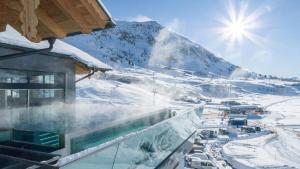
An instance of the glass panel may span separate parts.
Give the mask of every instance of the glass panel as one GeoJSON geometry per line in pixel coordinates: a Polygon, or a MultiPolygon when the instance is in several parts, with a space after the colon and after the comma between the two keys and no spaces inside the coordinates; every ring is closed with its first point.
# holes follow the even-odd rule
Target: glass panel
{"type": "Polygon", "coordinates": [[[4,69],[0,69],[0,83],[28,83],[28,78],[30,83],[41,84],[64,84],[64,74],[62,73],[57,73],[39,72],[29,71],[23,70],[25,71],[10,70],[4,69]],[[29,78],[28,75],[28,74],[30,74],[29,78]]]}
{"type": "MultiPolygon", "coordinates": [[[[112,167],[114,159],[118,146],[119,145],[114,145],[102,151],[100,152],[102,153],[95,153],[85,157],[68,165],[62,168],[65,169],[112,169],[112,167]]],[[[117,169],[116,167],[115,169],[117,169]]],[[[128,154],[127,155],[128,157],[128,154]]]]}
{"type": "Polygon", "coordinates": [[[0,90],[0,109],[7,107],[6,106],[6,94],[5,90],[0,90]]]}
{"type": "Polygon", "coordinates": [[[34,75],[36,76],[31,76],[30,79],[30,83],[36,83],[43,84],[44,82],[43,75],[34,75]]]}
{"type": "Polygon", "coordinates": [[[63,85],[64,83],[64,79],[65,77],[63,73],[54,73],[44,72],[26,71],[27,70],[21,71],[4,69],[0,69],[0,83],[28,83],[28,80],[30,83],[39,84],[56,84],[63,85]]]}
{"type": "Polygon", "coordinates": [[[31,90],[30,91],[30,98],[45,98],[62,99],[63,97],[63,91],[65,90],[61,89],[33,89],[31,90]]]}
{"type": "Polygon", "coordinates": [[[30,106],[35,106],[44,104],[48,104],[52,102],[63,102],[64,94],[64,90],[62,89],[33,89],[31,90],[30,91],[30,106]]]}
{"type": "Polygon", "coordinates": [[[27,90],[23,90],[15,89],[13,90],[6,90],[7,103],[7,107],[11,108],[20,107],[26,107],[28,104],[28,92],[27,90]]]}
{"type": "MultiPolygon", "coordinates": [[[[90,166],[94,168],[101,168],[104,163],[109,167],[116,169],[145,169],[154,168],[180,145],[197,129],[197,126],[193,123],[199,119],[195,111],[192,111],[187,113],[176,116],[173,118],[166,121],[162,122],[135,135],[133,135],[123,141],[120,142],[114,163],[110,160],[101,159],[104,157],[112,157],[114,152],[110,147],[95,153],[89,156],[88,157],[84,156],[80,159],[61,168],[66,169],[82,169],[87,167],[85,166],[90,166]],[[195,121],[191,121],[192,118],[195,121]]],[[[77,156],[81,154],[79,153],[74,155],[74,157],[79,157],[77,156]]],[[[191,141],[192,139],[188,140],[191,141]]]]}
{"type": "MultiPolygon", "coordinates": [[[[163,111],[159,113],[155,113],[146,117],[136,119],[127,121],[124,123],[101,129],[102,130],[92,131],[94,132],[88,131],[88,133],[72,139],[71,142],[71,154],[76,153],[81,151],[101,144],[119,137],[130,133],[136,132],[151,126],[158,123],[162,121],[170,118],[169,115],[170,117],[169,111],[163,111]]],[[[94,118],[89,120],[90,123],[95,123],[93,124],[99,123],[93,120],[97,119],[96,117],[94,118]]]]}
{"type": "Polygon", "coordinates": [[[26,72],[11,70],[0,69],[0,83],[26,83],[28,82],[27,78],[27,74],[26,72]]]}
{"type": "Polygon", "coordinates": [[[116,160],[114,168],[119,169],[143,168],[153,168],[170,153],[181,143],[184,139],[179,136],[172,128],[169,123],[165,123],[165,124],[158,126],[147,131],[136,137],[132,137],[125,141],[121,143],[116,160]],[[130,154],[130,156],[127,155],[130,154]]]}
{"type": "Polygon", "coordinates": [[[54,79],[54,75],[45,75],[45,84],[54,84],[55,83],[54,79]]]}
{"type": "Polygon", "coordinates": [[[6,141],[11,139],[11,134],[12,134],[10,130],[1,130],[0,133],[0,141],[6,141]]]}
{"type": "Polygon", "coordinates": [[[37,72],[31,72],[30,75],[31,73],[30,79],[30,83],[45,84],[64,84],[64,74],[60,73],[53,73],[37,72]]]}

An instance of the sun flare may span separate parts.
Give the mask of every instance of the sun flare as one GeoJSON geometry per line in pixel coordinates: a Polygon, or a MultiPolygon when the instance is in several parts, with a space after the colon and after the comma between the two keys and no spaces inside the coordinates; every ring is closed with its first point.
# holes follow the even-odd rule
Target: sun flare
{"type": "Polygon", "coordinates": [[[235,23],[231,23],[228,28],[231,34],[235,35],[235,36],[239,35],[239,36],[243,35],[243,33],[245,30],[244,25],[241,23],[237,22],[235,23]]]}
{"type": "Polygon", "coordinates": [[[259,43],[259,39],[260,37],[254,33],[255,31],[259,26],[259,17],[264,13],[258,10],[254,12],[247,15],[246,13],[247,11],[247,4],[242,5],[238,10],[233,4],[232,1],[228,1],[231,2],[227,4],[227,8],[228,17],[226,18],[223,17],[219,19],[219,20],[222,25],[221,27],[217,28],[217,33],[221,35],[219,36],[222,41],[226,41],[230,43],[231,45],[233,44],[240,43],[247,39],[255,43],[259,43]]]}
{"type": "Polygon", "coordinates": [[[229,39],[232,42],[241,41],[245,38],[246,38],[249,33],[246,31],[248,31],[247,27],[250,25],[245,24],[244,20],[237,21],[237,20],[235,21],[231,21],[224,25],[223,31],[222,33],[225,38],[225,39],[229,39]]]}

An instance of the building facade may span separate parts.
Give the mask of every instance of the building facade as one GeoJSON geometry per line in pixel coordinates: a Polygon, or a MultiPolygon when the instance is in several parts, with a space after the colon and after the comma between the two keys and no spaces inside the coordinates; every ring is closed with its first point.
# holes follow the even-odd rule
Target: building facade
{"type": "MultiPolygon", "coordinates": [[[[14,58],[10,59],[0,60],[0,108],[10,108],[32,106],[37,106],[54,102],[63,102],[70,103],[75,100],[75,65],[74,60],[59,54],[48,52],[47,53],[35,54],[27,56],[14,58]]],[[[16,51],[24,51],[25,48],[6,44],[0,44],[0,51],[2,55],[9,54],[16,51]]]]}

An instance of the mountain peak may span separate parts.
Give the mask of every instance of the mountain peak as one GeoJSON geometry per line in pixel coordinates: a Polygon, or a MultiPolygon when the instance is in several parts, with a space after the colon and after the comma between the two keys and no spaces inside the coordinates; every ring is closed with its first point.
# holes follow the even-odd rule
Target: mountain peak
{"type": "Polygon", "coordinates": [[[206,76],[208,75],[229,77],[231,74],[237,67],[221,58],[217,57],[212,53],[202,47],[198,44],[174,32],[170,31],[155,21],[137,22],[121,21],[117,21],[117,26],[114,28],[95,32],[90,35],[78,35],[66,38],[64,41],[73,45],[105,62],[114,66],[129,67],[133,66],[148,67],[154,68],[158,65],[162,65],[173,68],[177,68],[187,70],[197,74],[206,76]]]}

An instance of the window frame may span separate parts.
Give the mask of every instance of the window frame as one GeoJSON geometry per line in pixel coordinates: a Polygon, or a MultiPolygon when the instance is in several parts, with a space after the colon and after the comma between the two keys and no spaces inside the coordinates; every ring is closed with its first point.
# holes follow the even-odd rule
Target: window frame
{"type": "MultiPolygon", "coordinates": [[[[4,68],[0,68],[0,72],[1,70],[12,71],[18,71],[26,74],[27,76],[27,83],[1,83],[0,81],[0,90],[27,90],[27,107],[33,107],[35,106],[31,106],[30,101],[31,100],[30,95],[30,91],[33,90],[58,90],[62,90],[63,92],[62,98],[58,100],[65,102],[66,102],[66,73],[62,72],[54,72],[40,71],[32,70],[14,69],[4,68]],[[43,76],[43,83],[30,83],[30,80],[32,76],[32,74],[42,74],[43,76]],[[45,76],[47,76],[48,75],[54,75],[54,84],[46,84],[45,81],[45,76]],[[57,84],[55,84],[55,76],[58,76],[59,80],[61,83],[57,84]]],[[[42,99],[49,100],[53,98],[51,98],[40,98],[42,99]]],[[[52,99],[55,100],[55,98],[52,99]]]]}

